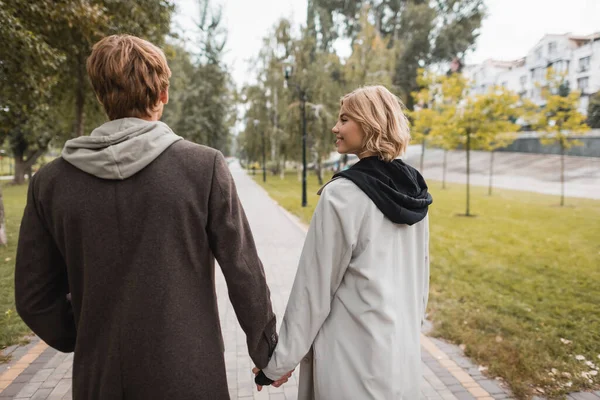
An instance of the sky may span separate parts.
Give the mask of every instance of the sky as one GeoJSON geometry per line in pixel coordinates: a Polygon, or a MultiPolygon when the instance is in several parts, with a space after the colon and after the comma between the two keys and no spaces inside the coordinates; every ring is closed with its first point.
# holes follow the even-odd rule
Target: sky
{"type": "MultiPolygon", "coordinates": [[[[576,34],[587,34],[600,31],[600,0],[487,0],[488,15],[483,22],[478,40],[474,51],[467,55],[466,60],[468,64],[481,62],[489,58],[504,60],[510,60],[522,57],[547,33],[560,34],[570,32],[576,34]]],[[[228,64],[234,80],[238,86],[251,81],[253,74],[249,60],[256,55],[262,46],[262,38],[266,36],[280,18],[290,18],[298,26],[305,23],[306,13],[306,0],[212,0],[216,5],[221,4],[223,8],[223,22],[228,31],[228,39],[224,61],[228,64]]],[[[173,22],[189,35],[194,33],[194,22],[199,19],[197,0],[176,0],[177,12],[173,22]]],[[[344,44],[335,47],[342,56],[347,56],[350,49],[344,44]]]]}

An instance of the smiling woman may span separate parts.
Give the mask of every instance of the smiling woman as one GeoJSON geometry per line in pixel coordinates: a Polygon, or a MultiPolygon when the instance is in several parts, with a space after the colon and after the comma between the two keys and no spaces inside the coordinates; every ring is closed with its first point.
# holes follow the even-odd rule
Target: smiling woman
{"type": "Polygon", "coordinates": [[[410,138],[408,121],[402,110],[402,102],[383,86],[368,86],[357,89],[341,98],[341,107],[338,121],[332,130],[336,137],[336,143],[337,151],[342,154],[354,154],[361,158],[375,156],[385,161],[390,161],[405,153],[410,138]]]}
{"type": "MultiPolygon", "coordinates": [[[[501,376],[510,386],[517,399],[529,398],[535,387],[544,389],[547,396],[556,396],[573,391],[600,388],[600,374],[583,378],[582,373],[589,374],[592,369],[586,361],[575,359],[577,354],[598,364],[600,359],[600,312],[596,304],[600,294],[600,249],[596,238],[600,236],[600,200],[571,199],[571,207],[555,208],[557,197],[520,191],[498,190],[493,197],[487,196],[486,187],[475,187],[473,201],[480,213],[477,218],[466,219],[455,216],[463,201],[464,186],[456,184],[441,191],[441,182],[428,182],[436,201],[431,210],[431,291],[427,317],[433,321],[435,335],[466,346],[466,352],[477,364],[486,366],[490,377],[501,376]],[[559,371],[556,375],[550,374],[554,368],[559,371]]],[[[309,208],[301,208],[298,200],[298,183],[295,174],[290,171],[283,180],[257,181],[282,206],[308,223],[313,216],[319,186],[313,173],[309,177],[309,208]]]]}
{"type": "Polygon", "coordinates": [[[419,335],[427,301],[429,281],[429,229],[427,213],[432,200],[423,177],[413,168],[396,158],[404,152],[409,140],[408,123],[398,99],[382,86],[371,86],[358,89],[342,98],[339,119],[333,130],[339,152],[357,154],[361,161],[339,173],[323,188],[306,238],[280,333],[280,340],[267,367],[257,372],[256,385],[278,384],[287,379],[290,371],[301,365],[298,400],[361,398],[411,400],[420,397],[421,365],[419,335]]]}

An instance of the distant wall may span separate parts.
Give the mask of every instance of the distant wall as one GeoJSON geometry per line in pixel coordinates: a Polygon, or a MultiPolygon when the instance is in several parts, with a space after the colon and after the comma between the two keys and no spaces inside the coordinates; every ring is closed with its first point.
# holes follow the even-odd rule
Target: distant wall
{"type": "MultiPolygon", "coordinates": [[[[530,153],[549,154],[560,154],[560,147],[558,144],[554,145],[542,145],[539,138],[540,134],[536,132],[530,132],[519,135],[518,139],[510,145],[497,151],[530,153]]],[[[600,157],[600,129],[595,129],[585,136],[578,136],[574,135],[573,138],[578,140],[583,143],[581,146],[574,146],[566,152],[566,155],[592,157],[600,157]]]]}

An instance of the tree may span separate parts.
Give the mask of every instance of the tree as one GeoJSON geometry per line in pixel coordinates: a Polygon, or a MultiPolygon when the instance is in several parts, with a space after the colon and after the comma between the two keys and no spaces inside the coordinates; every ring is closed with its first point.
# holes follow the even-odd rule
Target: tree
{"type": "Polygon", "coordinates": [[[80,136],[96,125],[99,110],[86,75],[85,61],[94,43],[102,37],[113,34],[127,33],[145,38],[160,46],[164,41],[165,36],[169,33],[171,16],[174,6],[172,2],[161,0],[128,0],[122,1],[98,0],[91,2],[77,2],[62,0],[66,8],[70,7],[81,11],[74,14],[72,18],[60,21],[55,25],[51,25],[47,35],[49,42],[66,56],[66,61],[62,67],[65,72],[62,80],[63,88],[74,103],[74,121],[72,133],[73,137],[80,136]],[[97,119],[91,124],[85,123],[86,111],[97,119]]]}
{"type": "MultiPolygon", "coordinates": [[[[54,3],[47,1],[32,3],[13,0],[0,1],[0,32],[7,45],[0,48],[0,113],[0,133],[2,142],[8,139],[15,159],[15,183],[20,184],[24,182],[24,173],[30,169],[48,145],[48,129],[56,129],[56,125],[52,110],[53,96],[60,76],[59,71],[65,60],[65,55],[47,43],[47,38],[39,28],[41,24],[52,24],[56,17],[54,3]]],[[[73,11],[65,8],[64,15],[71,15],[73,11]]]]}
{"type": "Polygon", "coordinates": [[[462,146],[465,150],[466,156],[466,207],[465,216],[471,216],[470,199],[470,157],[472,149],[495,149],[503,143],[505,134],[515,131],[517,127],[512,121],[519,115],[518,96],[501,88],[493,88],[486,94],[475,96],[470,96],[468,91],[469,83],[463,75],[457,73],[453,73],[448,75],[438,76],[432,74],[429,78],[429,82],[434,82],[435,94],[432,98],[432,108],[438,114],[429,135],[446,149],[462,146]]]}
{"type": "Polygon", "coordinates": [[[231,131],[236,121],[236,113],[234,106],[236,99],[235,89],[229,73],[222,60],[223,53],[227,38],[227,31],[221,25],[222,16],[221,7],[213,8],[209,0],[199,0],[200,12],[197,35],[192,44],[200,51],[194,55],[185,49],[185,43],[167,45],[166,52],[172,72],[170,91],[171,101],[166,109],[162,119],[182,136],[191,141],[215,148],[228,155],[231,147],[231,131]]]}
{"type": "Polygon", "coordinates": [[[482,148],[501,133],[510,132],[514,125],[509,121],[506,111],[510,108],[511,104],[505,102],[503,97],[491,92],[486,94],[468,98],[460,112],[459,122],[460,130],[465,135],[465,145],[467,168],[466,166],[467,190],[466,212],[464,216],[471,216],[470,209],[470,153],[471,149],[482,148]]]}
{"type": "Polygon", "coordinates": [[[414,143],[421,144],[420,171],[424,173],[424,162],[427,139],[432,131],[437,128],[438,120],[438,113],[432,108],[435,106],[437,90],[439,89],[439,77],[432,73],[428,72],[424,69],[419,69],[417,81],[420,88],[419,92],[413,92],[412,95],[415,106],[413,111],[409,111],[409,116],[412,120],[411,138],[414,143]]]}
{"type": "Polygon", "coordinates": [[[240,145],[245,155],[251,155],[256,153],[258,139],[252,136],[257,134],[248,123],[257,119],[261,128],[260,135],[264,134],[266,147],[271,149],[269,158],[275,172],[285,165],[286,160],[300,161],[300,144],[302,139],[301,120],[301,108],[303,104],[298,97],[300,93],[306,93],[307,153],[313,157],[316,175],[321,183],[323,179],[322,168],[323,161],[334,149],[331,128],[336,122],[340,96],[343,94],[344,78],[344,68],[338,56],[334,53],[318,49],[315,39],[306,28],[298,39],[294,37],[290,33],[291,24],[286,20],[281,20],[264,40],[264,45],[254,63],[257,70],[257,83],[247,86],[243,91],[247,105],[244,119],[246,125],[240,145]],[[285,81],[283,73],[284,66],[293,67],[293,73],[289,81],[285,81]]]}
{"type": "Polygon", "coordinates": [[[590,100],[588,106],[588,115],[587,124],[593,129],[600,129],[600,90],[594,94],[594,95],[590,96],[590,100]]]}
{"type": "Polygon", "coordinates": [[[322,49],[329,49],[340,33],[354,41],[361,29],[360,16],[364,6],[369,6],[369,19],[384,38],[390,39],[389,46],[398,49],[394,60],[395,66],[393,77],[394,88],[399,93],[409,109],[413,107],[411,93],[418,91],[417,74],[418,68],[427,67],[433,63],[448,62],[456,58],[462,59],[466,51],[472,47],[478,35],[480,25],[485,12],[483,0],[437,0],[433,1],[413,0],[352,0],[346,1],[312,0],[308,2],[307,24],[322,49]]]}
{"type": "Polygon", "coordinates": [[[513,122],[524,113],[517,94],[501,87],[493,87],[489,91],[481,100],[483,109],[486,114],[486,119],[494,121],[494,123],[487,125],[480,134],[479,147],[483,150],[490,152],[489,184],[488,189],[488,194],[492,196],[493,172],[493,167],[495,150],[505,147],[516,140],[517,136],[516,133],[520,126],[513,122]]]}
{"type": "Polygon", "coordinates": [[[359,29],[353,41],[352,52],[344,66],[346,86],[346,90],[350,91],[360,86],[372,84],[380,84],[387,87],[391,87],[397,49],[390,46],[390,39],[383,38],[381,34],[369,20],[369,6],[364,6],[359,17],[359,29]]]}
{"type": "Polygon", "coordinates": [[[346,83],[344,79],[342,62],[335,53],[318,52],[315,58],[316,62],[312,63],[308,69],[310,98],[307,104],[310,132],[313,152],[315,156],[315,168],[319,184],[323,185],[323,177],[322,164],[324,159],[328,158],[331,152],[335,150],[333,136],[331,129],[337,121],[340,104],[340,98],[344,92],[343,88],[346,83]]]}
{"type": "Polygon", "coordinates": [[[0,49],[2,109],[0,120],[2,134],[10,141],[15,159],[15,183],[23,183],[25,173],[30,171],[38,158],[43,155],[52,140],[82,135],[86,131],[85,114],[89,130],[105,119],[102,111],[91,90],[85,71],[85,60],[95,42],[103,36],[124,31],[147,38],[160,44],[168,30],[173,5],[169,1],[157,0],[135,1],[131,0],[118,2],[107,0],[84,1],[62,0],[57,1],[43,0],[32,2],[21,0],[0,0],[0,32],[8,45],[0,49]]]}
{"type": "Polygon", "coordinates": [[[561,185],[561,196],[560,205],[564,207],[565,187],[565,154],[567,150],[574,146],[581,145],[581,142],[571,138],[571,135],[577,133],[584,133],[590,129],[585,122],[585,116],[578,111],[578,106],[580,98],[580,91],[568,91],[568,82],[565,75],[556,73],[552,68],[548,68],[546,79],[547,84],[542,89],[542,97],[545,102],[545,105],[537,116],[537,121],[536,126],[545,132],[541,140],[544,145],[558,144],[560,148],[561,161],[560,165],[561,185]]]}
{"type": "MultiPolygon", "coordinates": [[[[31,120],[40,119],[46,114],[51,99],[50,92],[56,84],[56,74],[60,64],[65,60],[62,55],[46,43],[42,35],[34,27],[43,20],[43,12],[50,2],[28,3],[1,0],[0,5],[0,35],[3,39],[4,45],[0,47],[0,144],[16,137],[25,138],[27,126],[31,126],[31,120]],[[24,14],[36,16],[33,21],[22,18],[24,14]]],[[[0,187],[0,245],[7,245],[6,223],[2,192],[0,187]]],[[[30,168],[38,157],[32,154],[26,160],[25,168],[30,168]]],[[[21,157],[18,167],[23,169],[23,161],[21,157]]],[[[24,181],[16,174],[18,184],[24,181]]]]}

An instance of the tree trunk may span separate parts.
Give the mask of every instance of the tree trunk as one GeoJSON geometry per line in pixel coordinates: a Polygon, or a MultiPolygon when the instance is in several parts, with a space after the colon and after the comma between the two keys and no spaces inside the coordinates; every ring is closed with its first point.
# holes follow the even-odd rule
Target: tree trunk
{"type": "Polygon", "coordinates": [[[281,167],[280,172],[280,177],[282,181],[285,177],[286,160],[285,156],[283,158],[281,167]]]}
{"type": "Polygon", "coordinates": [[[489,178],[489,182],[488,195],[491,196],[492,194],[493,174],[493,170],[494,156],[495,152],[491,150],[490,155],[490,161],[489,178]]]}
{"type": "Polygon", "coordinates": [[[14,156],[14,166],[15,164],[14,172],[13,183],[17,185],[21,185],[25,183],[25,163],[23,159],[23,154],[19,154],[15,153],[14,156]]]}
{"type": "Polygon", "coordinates": [[[45,150],[38,150],[32,154],[30,154],[26,161],[24,158],[24,152],[20,151],[16,148],[13,148],[15,169],[13,181],[13,184],[20,185],[25,183],[25,175],[28,175],[29,179],[31,178],[32,174],[32,168],[35,163],[45,152],[45,150]]]}
{"type": "Polygon", "coordinates": [[[83,58],[80,54],[78,57],[77,82],[75,97],[75,121],[73,131],[73,137],[78,137],[84,135],[84,114],[85,92],[85,63],[83,58]]]}
{"type": "Polygon", "coordinates": [[[560,205],[564,207],[565,201],[565,146],[561,141],[561,200],[560,205]]]}
{"type": "Polygon", "coordinates": [[[322,186],[323,184],[322,164],[322,161],[320,156],[317,156],[315,164],[316,173],[318,180],[319,185],[322,186]]]}
{"type": "Polygon", "coordinates": [[[262,168],[263,178],[263,182],[266,182],[266,156],[265,139],[265,135],[264,128],[261,132],[262,144],[262,168]]]}
{"type": "Polygon", "coordinates": [[[466,151],[466,207],[466,216],[470,216],[470,143],[471,137],[470,132],[467,132],[466,151]]]}
{"type": "Polygon", "coordinates": [[[422,151],[420,159],[420,171],[422,175],[424,171],[424,161],[426,144],[426,140],[427,139],[423,138],[422,143],[422,151]]]}
{"type": "Polygon", "coordinates": [[[5,222],[5,214],[3,200],[3,195],[1,187],[0,188],[0,245],[4,246],[8,243],[7,238],[5,222]]]}
{"type": "MultiPolygon", "coordinates": [[[[280,133],[278,125],[278,95],[277,90],[274,90],[274,104],[273,106],[274,110],[273,125],[274,123],[273,135],[273,139],[271,142],[271,160],[273,161],[280,160],[279,156],[277,152],[279,148],[279,137],[280,133]]],[[[279,172],[280,165],[279,161],[275,165],[274,175],[278,174],[279,172]]]]}
{"type": "Polygon", "coordinates": [[[442,188],[445,189],[446,189],[446,180],[447,162],[447,156],[448,150],[444,150],[443,167],[443,177],[442,188]]]}

